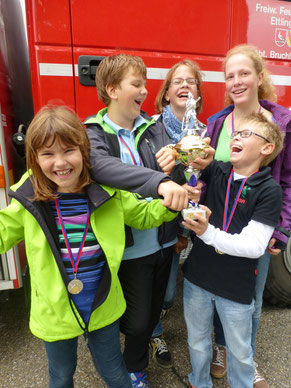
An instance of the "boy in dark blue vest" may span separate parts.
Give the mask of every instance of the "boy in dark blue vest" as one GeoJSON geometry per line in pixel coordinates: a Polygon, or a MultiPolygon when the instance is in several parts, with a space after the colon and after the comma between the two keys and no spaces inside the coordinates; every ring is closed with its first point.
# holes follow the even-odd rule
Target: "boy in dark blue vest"
{"type": "Polygon", "coordinates": [[[189,379],[192,387],[211,388],[212,384],[210,373],[210,365],[212,357],[211,335],[214,309],[215,306],[222,323],[226,339],[227,355],[227,371],[228,381],[231,387],[253,388],[254,366],[251,339],[252,314],[254,307],[254,299],[257,259],[264,253],[270,239],[279,219],[282,203],[282,195],[280,186],[273,179],[267,166],[278,154],[283,146],[283,136],[278,126],[270,122],[261,113],[249,117],[241,122],[238,130],[233,133],[230,145],[231,156],[229,163],[214,161],[203,171],[200,179],[207,184],[207,192],[205,201],[206,219],[198,215],[193,219],[186,218],[184,225],[197,234],[190,254],[183,267],[185,277],[184,286],[184,312],[188,334],[188,342],[192,367],[189,379]]]}

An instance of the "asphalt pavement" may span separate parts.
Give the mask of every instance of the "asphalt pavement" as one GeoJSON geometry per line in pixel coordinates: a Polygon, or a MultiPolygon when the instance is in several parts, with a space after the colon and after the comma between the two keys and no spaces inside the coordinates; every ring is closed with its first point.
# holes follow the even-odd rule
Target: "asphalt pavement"
{"type": "MultiPolygon", "coordinates": [[[[24,289],[0,292],[0,388],[21,388],[48,387],[47,360],[42,341],[32,335],[28,327],[28,310],[26,306],[24,289]]],[[[257,353],[256,360],[259,364],[259,368],[267,379],[271,388],[291,388],[291,308],[281,308],[264,304],[262,316],[257,341],[257,353]]],[[[186,388],[188,380],[187,376],[191,369],[187,345],[186,329],[183,316],[182,295],[183,278],[180,270],[178,281],[178,294],[174,306],[166,317],[163,322],[165,337],[172,354],[174,365],[172,369],[161,369],[151,359],[147,370],[148,378],[152,388],[186,388]]],[[[78,359],[78,365],[75,375],[75,388],[105,388],[105,385],[98,376],[91,361],[89,353],[82,336],[79,340],[78,359]]],[[[226,379],[213,379],[213,387],[224,388],[228,387],[226,379]]]]}

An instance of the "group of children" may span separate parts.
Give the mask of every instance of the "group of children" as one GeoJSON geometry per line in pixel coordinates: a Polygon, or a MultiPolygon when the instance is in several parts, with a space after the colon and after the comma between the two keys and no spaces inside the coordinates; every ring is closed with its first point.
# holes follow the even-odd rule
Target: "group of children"
{"type": "MultiPolygon", "coordinates": [[[[116,388],[149,388],[145,372],[148,362],[150,341],[162,309],[173,257],[173,249],[177,244],[179,210],[187,207],[189,194],[195,196],[197,192],[187,186],[182,165],[176,163],[173,153],[162,147],[172,142],[164,124],[175,121],[170,108],[165,112],[164,120],[156,121],[140,110],[146,95],[146,68],[141,58],[121,54],[104,58],[96,70],[97,93],[107,107],[84,121],[86,130],[74,113],[65,107],[45,107],[38,112],[27,130],[26,139],[27,173],[10,189],[11,204],[0,212],[0,248],[1,254],[24,239],[31,280],[31,301],[30,328],[33,334],[42,339],[48,356],[50,387],[72,387],[77,360],[77,338],[84,334],[96,369],[109,387],[116,388]],[[125,334],[124,350],[122,355],[120,344],[120,331],[125,334]]],[[[205,161],[197,160],[196,166],[204,169],[200,179],[208,185],[205,200],[206,218],[186,219],[182,224],[197,235],[192,250],[184,266],[184,309],[192,369],[188,379],[192,387],[211,387],[210,366],[212,356],[211,333],[215,306],[225,331],[228,379],[231,386],[253,388],[254,366],[251,344],[251,333],[257,260],[264,252],[280,217],[282,198],[280,185],[274,181],[267,166],[283,148],[283,136],[278,126],[260,114],[253,114],[241,121],[230,137],[230,163],[212,161],[214,150],[210,147],[205,161]]],[[[178,75],[169,83],[166,95],[179,99],[175,106],[185,106],[189,87],[197,88],[196,75],[178,75]],[[174,87],[181,87],[184,92],[175,92],[174,87]]]]}

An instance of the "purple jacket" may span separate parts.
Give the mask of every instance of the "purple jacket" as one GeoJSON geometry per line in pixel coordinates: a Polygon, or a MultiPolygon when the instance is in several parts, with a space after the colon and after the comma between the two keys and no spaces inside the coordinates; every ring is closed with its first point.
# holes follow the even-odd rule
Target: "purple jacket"
{"type": "MultiPolygon", "coordinates": [[[[286,248],[287,243],[290,230],[291,220],[291,111],[275,103],[265,100],[260,100],[261,106],[271,112],[275,121],[280,127],[285,134],[284,147],[280,154],[272,161],[270,165],[273,178],[281,185],[283,194],[283,204],[278,225],[272,236],[285,245],[279,244],[278,248],[282,249],[286,248]]],[[[207,131],[210,138],[211,136],[211,146],[216,148],[218,137],[224,121],[228,114],[232,112],[235,106],[230,105],[219,112],[209,117],[207,124],[207,131]]]]}

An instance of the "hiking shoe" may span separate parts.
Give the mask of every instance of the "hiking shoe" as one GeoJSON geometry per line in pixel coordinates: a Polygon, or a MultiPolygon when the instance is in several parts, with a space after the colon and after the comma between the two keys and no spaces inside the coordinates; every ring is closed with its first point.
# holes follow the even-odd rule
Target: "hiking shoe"
{"type": "Polygon", "coordinates": [[[169,309],[162,309],[160,315],[160,320],[164,319],[168,313],[169,309]]]}
{"type": "Polygon", "coordinates": [[[257,363],[254,363],[255,369],[253,385],[254,388],[269,388],[269,385],[265,379],[260,373],[257,368],[258,367],[257,363]]]}
{"type": "Polygon", "coordinates": [[[150,388],[150,386],[146,379],[147,376],[145,372],[133,372],[128,374],[131,380],[132,386],[134,388],[150,388]]]}
{"type": "Polygon", "coordinates": [[[158,365],[164,368],[171,368],[172,364],[171,355],[169,351],[166,343],[162,336],[157,336],[159,337],[152,337],[150,342],[150,346],[152,350],[152,355],[153,359],[157,362],[158,365]]]}
{"type": "Polygon", "coordinates": [[[225,347],[221,346],[214,345],[213,350],[213,358],[210,367],[210,373],[212,377],[219,379],[219,378],[223,378],[226,374],[226,351],[225,347]]]}

